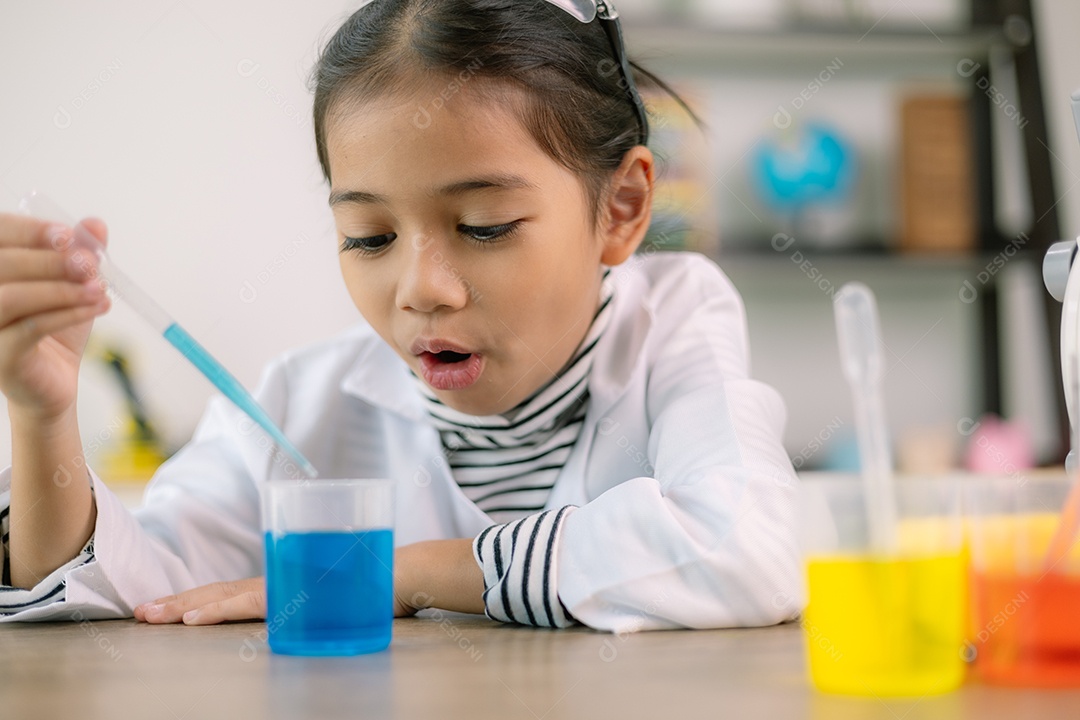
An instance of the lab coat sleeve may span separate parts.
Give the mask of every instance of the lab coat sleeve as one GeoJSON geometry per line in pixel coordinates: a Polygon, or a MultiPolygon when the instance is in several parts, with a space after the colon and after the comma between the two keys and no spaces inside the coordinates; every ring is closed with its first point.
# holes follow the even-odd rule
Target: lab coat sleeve
{"type": "Polygon", "coordinates": [[[712,269],[717,282],[701,287],[700,296],[689,300],[692,308],[665,338],[649,362],[646,399],[650,421],[648,455],[654,475],[630,478],[606,491],[565,518],[558,547],[558,595],[574,618],[591,627],[618,632],[681,627],[708,628],[769,625],[788,619],[800,610],[802,589],[795,517],[796,476],[781,443],[786,410],[774,389],[748,378],[748,345],[741,299],[718,270],[712,269]]]}
{"type": "Polygon", "coordinates": [[[87,542],[77,556],[52,572],[30,589],[10,586],[11,568],[8,562],[8,545],[10,526],[10,491],[0,492],[0,553],[0,566],[2,570],[0,582],[0,616],[10,614],[36,607],[41,607],[63,601],[65,596],[65,584],[64,579],[68,571],[94,561],[93,535],[87,542]]]}
{"type": "MultiPolygon", "coordinates": [[[[143,507],[132,514],[91,469],[90,474],[97,507],[97,518],[91,544],[81,554],[42,582],[54,582],[61,575],[64,588],[45,606],[38,605],[0,616],[0,621],[96,619],[130,617],[137,604],[213,582],[262,575],[263,559],[258,490],[253,478],[266,475],[273,460],[268,442],[249,420],[223,397],[213,397],[190,443],[160,468],[147,488],[143,507]]],[[[284,421],[286,392],[283,366],[277,364],[266,371],[255,396],[276,423],[284,421]]],[[[0,503],[6,508],[3,494],[10,490],[10,467],[0,474],[0,503]]]]}

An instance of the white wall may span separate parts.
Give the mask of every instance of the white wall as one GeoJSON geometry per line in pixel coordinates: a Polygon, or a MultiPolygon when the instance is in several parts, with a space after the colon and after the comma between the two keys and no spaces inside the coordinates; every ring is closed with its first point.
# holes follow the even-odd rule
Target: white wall
{"type": "MultiPolygon", "coordinates": [[[[0,9],[0,89],[4,110],[0,120],[0,211],[14,211],[19,194],[40,187],[71,214],[97,214],[110,224],[111,256],[251,388],[265,362],[284,349],[332,334],[359,317],[340,281],[326,191],[315,160],[306,77],[320,42],[348,13],[346,2],[142,2],[126,0],[92,5],[74,2],[2,3],[0,9]]],[[[173,445],[186,441],[212,390],[165,342],[146,330],[127,308],[118,305],[95,329],[95,341],[122,343],[134,362],[141,390],[173,445]]],[[[79,404],[84,442],[107,439],[120,402],[115,383],[98,367],[85,362],[79,404]]],[[[0,466],[10,461],[10,434],[6,412],[0,413],[0,466]]]]}

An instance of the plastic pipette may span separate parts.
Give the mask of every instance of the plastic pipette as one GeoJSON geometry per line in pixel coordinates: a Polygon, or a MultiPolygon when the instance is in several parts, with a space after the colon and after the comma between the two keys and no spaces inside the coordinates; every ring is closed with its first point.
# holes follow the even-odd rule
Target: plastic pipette
{"type": "Polygon", "coordinates": [[[312,479],[318,475],[310,461],[292,444],[240,382],[149,296],[128,278],[109,258],[105,250],[93,235],[80,226],[76,226],[56,204],[39,192],[32,192],[21,198],[20,209],[24,212],[39,218],[63,223],[75,229],[74,245],[95,253],[98,259],[98,275],[111,296],[121,298],[188,360],[221,392],[265,431],[276,444],[296,462],[299,472],[312,479]]]}
{"type": "Polygon", "coordinates": [[[876,302],[872,292],[865,284],[855,282],[845,284],[834,298],[834,310],[843,372],[852,390],[855,412],[857,438],[864,486],[869,537],[872,550],[879,553],[890,553],[896,546],[896,511],[893,483],[891,454],[888,440],[881,389],[884,367],[880,337],[880,326],[876,302]]]}

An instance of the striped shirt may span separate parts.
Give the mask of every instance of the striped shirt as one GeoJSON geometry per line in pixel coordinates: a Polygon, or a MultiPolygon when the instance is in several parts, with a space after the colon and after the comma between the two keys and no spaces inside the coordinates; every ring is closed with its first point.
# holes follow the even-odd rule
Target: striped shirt
{"type": "Polygon", "coordinates": [[[589,399],[588,381],[597,342],[608,324],[611,313],[612,286],[606,273],[602,282],[600,301],[589,328],[578,349],[564,367],[553,379],[509,411],[499,415],[479,416],[459,412],[441,402],[425,382],[413,376],[422,393],[432,425],[438,430],[453,479],[467,497],[497,522],[507,522],[544,509],[554,483],[570,454],[583,426],[589,399]]]}
{"type": "Polygon", "coordinates": [[[474,557],[483,571],[485,589],[483,595],[486,615],[493,620],[546,627],[567,627],[577,622],[558,598],[555,585],[558,542],[563,522],[568,515],[577,509],[572,505],[529,516],[513,522],[486,528],[473,542],[474,557]]]}
{"type": "Polygon", "coordinates": [[[610,321],[613,286],[607,270],[603,278],[599,303],[584,339],[564,368],[547,384],[505,414],[479,417],[456,411],[442,403],[422,380],[416,378],[433,424],[439,433],[453,478],[464,494],[497,522],[473,539],[474,556],[482,570],[485,584],[484,599],[486,615],[494,620],[549,627],[565,627],[576,622],[560,601],[555,588],[557,544],[563,520],[577,508],[570,506],[543,511],[555,482],[580,435],[589,401],[588,381],[597,342],[610,321]]]}

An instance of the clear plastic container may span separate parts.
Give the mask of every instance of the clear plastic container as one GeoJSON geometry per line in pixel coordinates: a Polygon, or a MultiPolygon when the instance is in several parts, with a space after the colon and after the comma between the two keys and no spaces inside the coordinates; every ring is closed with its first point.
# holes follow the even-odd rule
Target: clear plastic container
{"type": "Polygon", "coordinates": [[[897,478],[895,493],[896,522],[894,549],[884,553],[874,550],[868,530],[864,484],[856,477],[806,481],[802,485],[802,534],[806,564],[808,606],[803,618],[808,668],[813,686],[824,692],[866,696],[919,696],[950,691],[961,685],[965,672],[963,648],[967,602],[966,564],[960,508],[960,483],[952,479],[897,478]]]}
{"type": "Polygon", "coordinates": [[[268,639],[272,652],[293,655],[353,655],[381,651],[390,645],[393,615],[394,483],[388,479],[320,480],[268,480],[263,490],[263,524],[265,529],[268,639]]]}

